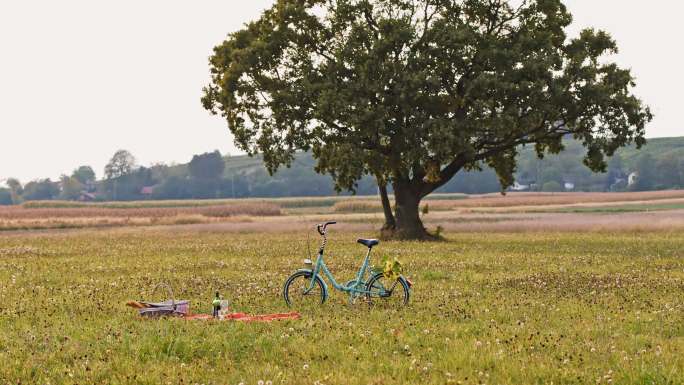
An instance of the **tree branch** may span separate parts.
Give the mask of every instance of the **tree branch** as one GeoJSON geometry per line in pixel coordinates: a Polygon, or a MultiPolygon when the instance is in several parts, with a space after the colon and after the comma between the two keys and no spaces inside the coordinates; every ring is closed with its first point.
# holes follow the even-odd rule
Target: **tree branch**
{"type": "Polygon", "coordinates": [[[373,33],[376,40],[379,38],[379,28],[377,23],[374,19],[371,12],[371,5],[364,7],[363,12],[367,24],[373,33]]]}
{"type": "Polygon", "coordinates": [[[419,185],[419,195],[421,199],[445,184],[467,163],[468,159],[464,152],[457,156],[444,168],[439,172],[439,180],[435,182],[426,182],[421,179],[419,185]]]}

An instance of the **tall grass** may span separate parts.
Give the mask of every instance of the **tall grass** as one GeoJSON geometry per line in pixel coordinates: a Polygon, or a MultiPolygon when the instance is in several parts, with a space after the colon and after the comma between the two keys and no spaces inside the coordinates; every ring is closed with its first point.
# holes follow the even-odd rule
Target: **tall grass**
{"type": "Polygon", "coordinates": [[[550,205],[565,204],[592,203],[618,202],[641,201],[658,200],[678,198],[684,198],[684,190],[666,190],[662,191],[632,192],[577,192],[555,193],[539,193],[535,192],[529,193],[507,193],[506,195],[496,194],[491,194],[473,195],[470,199],[454,202],[453,207],[497,207],[520,206],[550,205]]]}
{"type": "MultiPolygon", "coordinates": [[[[254,204],[263,203],[273,204],[283,208],[333,207],[337,203],[342,201],[373,200],[376,196],[326,196],[322,197],[295,197],[261,198],[217,199],[160,200],[128,201],[104,202],[82,202],[53,200],[24,202],[22,206],[26,208],[121,208],[162,208],[218,206],[250,203],[254,204]]],[[[457,200],[469,198],[464,194],[431,194],[426,200],[457,200]]]]}
{"type": "Polygon", "coordinates": [[[256,198],[234,199],[205,199],[171,200],[127,201],[105,202],[82,202],[53,200],[45,201],[31,201],[21,204],[25,208],[106,208],[110,209],[153,208],[205,207],[210,206],[218,206],[244,204],[272,204],[284,208],[327,207],[331,207],[337,202],[343,199],[350,199],[350,197],[304,197],[300,198],[256,198]]]}
{"type": "Polygon", "coordinates": [[[21,206],[28,209],[51,208],[84,208],[123,209],[169,208],[191,208],[196,207],[219,206],[246,203],[254,204],[255,203],[271,203],[270,201],[262,200],[216,199],[208,199],[206,200],[165,200],[133,201],[92,202],[61,201],[57,200],[37,201],[32,201],[24,202],[21,206]]]}
{"type": "Polygon", "coordinates": [[[226,217],[238,215],[265,216],[281,215],[281,210],[279,206],[271,203],[240,203],[236,204],[213,206],[183,207],[144,207],[136,208],[132,207],[124,208],[101,207],[97,206],[85,207],[55,208],[28,208],[24,206],[10,206],[0,207],[0,219],[54,218],[116,217],[148,217],[152,218],[194,214],[212,217],[226,217]]]}
{"type": "MultiPolygon", "coordinates": [[[[338,202],[333,206],[333,210],[338,213],[367,213],[382,212],[382,207],[380,200],[347,200],[338,202]]],[[[454,199],[442,200],[433,199],[424,201],[423,201],[420,206],[421,211],[427,207],[428,211],[432,210],[439,211],[451,210],[454,206],[454,199]]]]}
{"type": "Polygon", "coordinates": [[[281,210],[279,206],[271,203],[247,202],[214,206],[176,207],[116,208],[104,206],[95,206],[56,208],[28,208],[24,206],[0,206],[0,230],[25,230],[94,227],[129,226],[164,225],[207,223],[230,220],[236,218],[274,216],[281,216],[281,210]]]}
{"type": "Polygon", "coordinates": [[[333,206],[333,210],[338,213],[363,213],[380,212],[382,211],[382,207],[381,203],[376,201],[362,200],[347,200],[338,202],[333,206]]]}
{"type": "MultiPolygon", "coordinates": [[[[579,192],[557,193],[509,193],[505,195],[497,194],[486,194],[465,196],[456,194],[452,195],[445,195],[437,194],[426,197],[420,207],[427,205],[431,210],[437,211],[452,210],[462,208],[480,208],[528,207],[561,205],[613,203],[626,202],[656,202],[684,198],[684,190],[667,190],[665,191],[631,192],[611,193],[589,193],[579,192]]],[[[357,199],[339,201],[333,206],[334,212],[345,213],[359,213],[382,212],[382,206],[378,199],[357,199]]]]}

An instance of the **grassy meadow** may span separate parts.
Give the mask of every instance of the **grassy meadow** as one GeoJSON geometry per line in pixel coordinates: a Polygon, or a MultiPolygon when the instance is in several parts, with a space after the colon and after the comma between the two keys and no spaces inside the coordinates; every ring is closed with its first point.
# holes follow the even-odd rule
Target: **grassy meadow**
{"type": "Polygon", "coordinates": [[[283,282],[318,246],[312,224],[334,218],[326,262],[342,283],[353,277],[365,250],[355,239],[375,236],[383,220],[378,201],[368,197],[349,197],[100,203],[36,202],[0,209],[0,342],[0,384],[241,384],[485,384],[684,384],[684,193],[678,190],[646,193],[584,194],[434,195],[422,217],[430,229],[441,228],[444,242],[383,242],[373,250],[376,264],[385,255],[400,259],[414,285],[409,307],[368,306],[364,301],[349,305],[347,296],[334,291],[326,305],[301,308],[302,319],[266,323],[212,322],[177,319],[144,320],[124,304],[130,300],[162,300],[166,293],[151,291],[158,282],[170,282],[177,298],[190,300],[193,312],[210,313],[212,295],[217,289],[232,302],[232,310],[254,314],[288,311],[281,296],[283,282]]]}
{"type": "MultiPolygon", "coordinates": [[[[171,283],[178,298],[190,300],[193,311],[209,313],[214,289],[230,299],[233,310],[257,314],[286,311],[281,294],[283,281],[307,256],[305,226],[284,230],[261,223],[261,231],[235,231],[214,227],[170,226],[36,232],[5,232],[0,241],[0,384],[241,384],[437,384],[684,384],[684,233],[677,231],[547,231],[446,233],[445,242],[382,242],[375,250],[375,262],[381,255],[398,256],[414,284],[410,306],[403,308],[368,307],[367,303],[348,304],[345,296],[335,291],[325,305],[302,312],[302,319],[269,323],[212,322],[177,319],[143,320],[123,304],[130,299],[161,299],[164,293],[151,294],[152,287],[161,280],[171,283]]],[[[341,282],[351,278],[361,261],[364,248],[354,242],[357,236],[374,235],[367,227],[332,227],[327,263],[341,282]]]]}

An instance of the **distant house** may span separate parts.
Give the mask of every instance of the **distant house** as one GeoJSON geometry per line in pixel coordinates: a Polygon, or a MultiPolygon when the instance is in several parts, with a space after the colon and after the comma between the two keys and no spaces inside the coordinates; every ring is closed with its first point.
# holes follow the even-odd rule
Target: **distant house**
{"type": "Polygon", "coordinates": [[[145,186],[141,189],[140,194],[146,197],[150,197],[154,192],[156,186],[145,186]]]}
{"type": "Polygon", "coordinates": [[[97,195],[94,193],[89,192],[85,191],[82,191],[79,196],[78,200],[84,202],[89,202],[94,201],[97,199],[97,195]]]}
{"type": "Polygon", "coordinates": [[[530,189],[530,186],[525,184],[521,184],[517,181],[515,181],[513,185],[510,189],[513,191],[526,191],[530,189]]]}
{"type": "Polygon", "coordinates": [[[92,193],[96,191],[97,189],[96,181],[90,180],[85,183],[85,191],[92,193]]]}
{"type": "Polygon", "coordinates": [[[637,183],[639,175],[637,171],[633,172],[628,175],[628,183],[627,181],[628,186],[631,186],[637,183]]]}

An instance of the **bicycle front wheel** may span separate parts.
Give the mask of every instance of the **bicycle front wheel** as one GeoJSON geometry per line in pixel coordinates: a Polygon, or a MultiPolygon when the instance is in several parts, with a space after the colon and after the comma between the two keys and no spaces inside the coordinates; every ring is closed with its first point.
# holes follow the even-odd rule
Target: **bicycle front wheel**
{"type": "Polygon", "coordinates": [[[312,273],[309,271],[299,271],[289,277],[286,281],[283,290],[283,297],[288,307],[293,308],[305,308],[311,306],[322,304],[326,298],[326,294],[324,290],[324,285],[319,277],[314,277],[314,286],[309,290],[311,286],[312,273]]]}
{"type": "Polygon", "coordinates": [[[366,289],[367,292],[366,297],[369,304],[378,306],[404,306],[408,304],[410,295],[410,289],[409,285],[403,277],[393,280],[386,278],[383,273],[377,273],[368,282],[366,289]]]}

